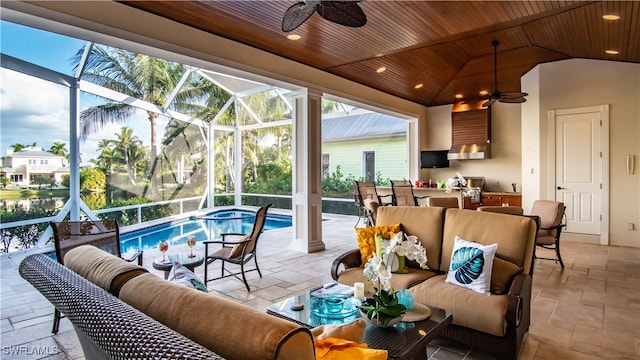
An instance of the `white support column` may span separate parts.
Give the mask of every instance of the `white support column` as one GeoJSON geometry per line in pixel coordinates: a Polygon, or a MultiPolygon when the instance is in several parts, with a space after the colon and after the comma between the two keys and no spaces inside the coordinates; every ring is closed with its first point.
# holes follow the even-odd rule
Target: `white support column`
{"type": "Polygon", "coordinates": [[[293,238],[290,248],[308,253],[326,249],[322,237],[322,193],[321,160],[321,108],[322,94],[317,91],[302,89],[292,93],[293,103],[293,169],[292,204],[293,226],[293,238]]]}
{"type": "Polygon", "coordinates": [[[70,183],[69,187],[70,193],[70,220],[80,220],[80,167],[79,158],[80,160],[79,141],[80,118],[79,101],[80,95],[79,80],[75,79],[71,82],[70,91],[70,102],[69,106],[70,124],[70,183]]]}
{"type": "Polygon", "coordinates": [[[209,121],[208,126],[208,132],[207,130],[208,139],[206,139],[207,149],[207,188],[208,190],[206,195],[207,197],[207,208],[213,208],[214,206],[215,181],[214,176],[214,163],[215,165],[214,156],[214,142],[215,136],[214,132],[213,123],[209,121]]]}
{"type": "Polygon", "coordinates": [[[242,146],[242,135],[241,131],[237,125],[234,128],[234,173],[235,178],[234,195],[234,203],[237,207],[242,205],[242,200],[243,182],[244,182],[242,170],[243,165],[244,157],[242,146]]]}

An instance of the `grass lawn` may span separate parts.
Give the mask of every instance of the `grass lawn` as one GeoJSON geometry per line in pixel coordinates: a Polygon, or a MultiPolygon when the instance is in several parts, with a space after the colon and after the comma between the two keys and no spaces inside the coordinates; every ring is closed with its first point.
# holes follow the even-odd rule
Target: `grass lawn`
{"type": "Polygon", "coordinates": [[[64,197],[69,196],[69,189],[44,189],[40,190],[34,189],[11,189],[9,190],[0,190],[0,200],[16,200],[34,198],[64,197]]]}

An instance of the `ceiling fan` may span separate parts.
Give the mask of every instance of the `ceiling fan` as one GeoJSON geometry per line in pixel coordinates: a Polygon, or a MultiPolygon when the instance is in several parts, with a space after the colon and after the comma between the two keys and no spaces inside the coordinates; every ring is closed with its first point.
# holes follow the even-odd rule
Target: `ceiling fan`
{"type": "Polygon", "coordinates": [[[282,22],[282,31],[289,32],[297,28],[309,18],[313,13],[317,11],[319,15],[326,19],[338,24],[351,27],[360,27],[366,24],[367,20],[366,16],[363,11],[357,3],[363,0],[339,1],[329,1],[308,0],[301,1],[289,7],[285,12],[282,22]]]}
{"type": "Polygon", "coordinates": [[[522,103],[526,101],[524,97],[528,95],[527,93],[519,92],[502,92],[498,91],[497,78],[497,48],[499,44],[499,40],[493,40],[491,43],[494,48],[494,90],[489,96],[487,100],[482,105],[482,107],[486,107],[491,106],[494,102],[513,103],[522,103]]]}

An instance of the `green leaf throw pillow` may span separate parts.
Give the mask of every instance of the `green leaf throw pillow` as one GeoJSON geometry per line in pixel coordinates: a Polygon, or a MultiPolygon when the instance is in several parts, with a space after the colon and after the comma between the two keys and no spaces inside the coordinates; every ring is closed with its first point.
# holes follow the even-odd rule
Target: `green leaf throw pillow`
{"type": "Polygon", "coordinates": [[[490,289],[491,277],[494,257],[498,244],[484,245],[479,243],[467,241],[456,236],[451,258],[451,262],[449,270],[447,274],[446,282],[465,287],[477,292],[485,294],[490,294],[490,289]]]}
{"type": "Polygon", "coordinates": [[[174,283],[178,284],[198,290],[204,292],[208,292],[206,287],[202,281],[192,271],[185,267],[179,262],[175,262],[169,276],[168,280],[174,283]]]}

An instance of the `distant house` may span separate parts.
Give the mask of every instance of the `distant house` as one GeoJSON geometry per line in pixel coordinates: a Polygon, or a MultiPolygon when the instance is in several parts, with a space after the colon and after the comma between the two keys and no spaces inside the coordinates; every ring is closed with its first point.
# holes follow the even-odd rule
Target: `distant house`
{"type": "Polygon", "coordinates": [[[352,175],[356,178],[363,178],[374,180],[377,173],[384,179],[401,179],[406,178],[408,173],[407,152],[408,121],[402,119],[378,113],[356,113],[352,114],[335,117],[324,117],[322,123],[322,154],[323,176],[331,174],[339,164],[341,171],[345,176],[352,175]]]}
{"type": "Polygon", "coordinates": [[[2,158],[2,170],[0,173],[0,177],[8,177],[12,183],[19,186],[29,186],[37,176],[54,179],[59,184],[62,180],[63,175],[68,175],[70,171],[65,157],[46,152],[43,148],[35,146],[30,146],[16,152],[7,149],[7,155],[2,158]]]}

